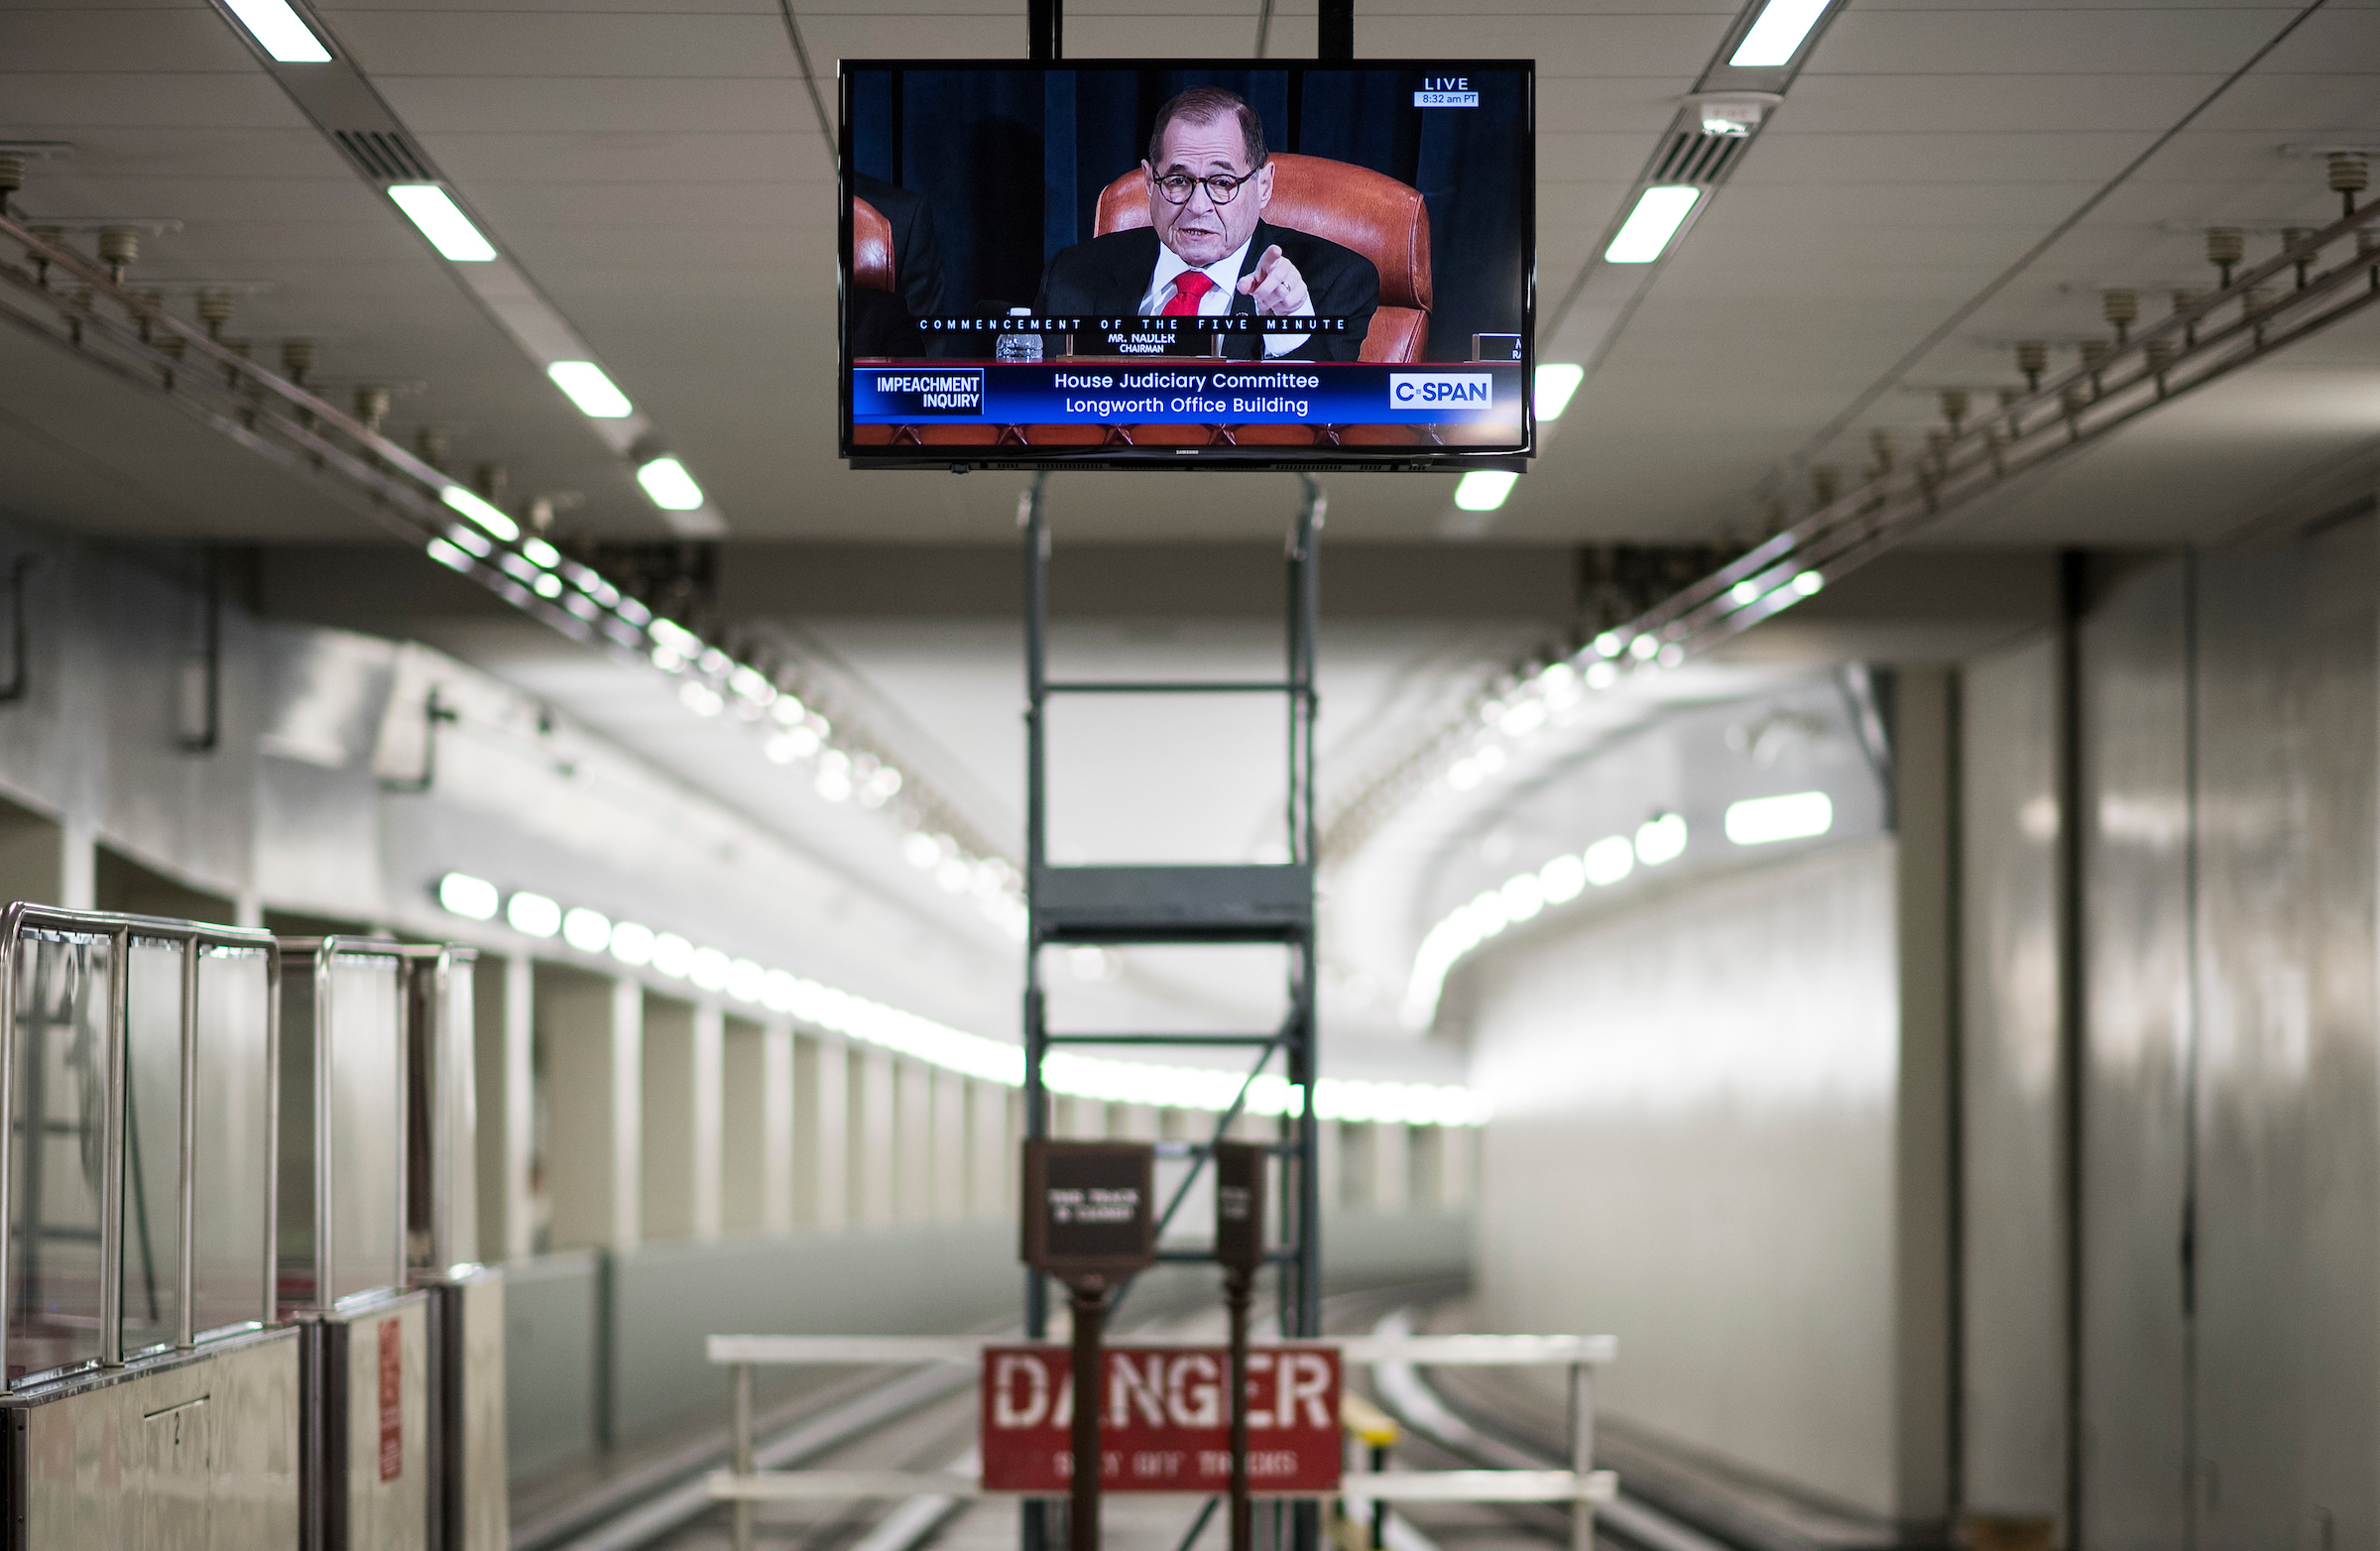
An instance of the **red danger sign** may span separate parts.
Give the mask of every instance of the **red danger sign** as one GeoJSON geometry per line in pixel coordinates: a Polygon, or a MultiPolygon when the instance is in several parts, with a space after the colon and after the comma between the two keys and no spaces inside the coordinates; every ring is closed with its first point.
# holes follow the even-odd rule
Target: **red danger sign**
{"type": "MultiPolygon", "coordinates": [[[[1104,1353],[1103,1491],[1219,1493],[1230,1486],[1229,1351],[1222,1347],[1108,1348],[1104,1353]]],[[[1275,1346],[1250,1351],[1249,1375],[1250,1475],[1252,1491],[1271,1494],[1334,1493],[1341,1480],[1340,1356],[1333,1346],[1275,1346]]],[[[1050,1495],[1065,1494],[1071,1479],[1072,1392],[1070,1352],[1061,1346],[988,1347],[983,1356],[980,1430],[984,1490],[1050,1495]]]]}

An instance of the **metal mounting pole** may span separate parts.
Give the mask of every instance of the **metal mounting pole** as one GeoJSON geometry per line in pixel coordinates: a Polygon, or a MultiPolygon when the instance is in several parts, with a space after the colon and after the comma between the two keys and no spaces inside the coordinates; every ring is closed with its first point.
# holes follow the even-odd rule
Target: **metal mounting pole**
{"type": "Polygon", "coordinates": [[[1243,1268],[1227,1268],[1225,1283],[1229,1325],[1230,1380],[1230,1551],[1252,1551],[1253,1529],[1248,1463],[1249,1439],[1248,1392],[1249,1319],[1252,1290],[1250,1274],[1243,1268]]]}
{"type": "MultiPolygon", "coordinates": [[[[1595,1436],[1595,1415],[1593,1395],[1593,1365],[1586,1363],[1573,1363],[1569,1373],[1570,1468],[1582,1486],[1593,1472],[1595,1436]]],[[[1594,1551],[1594,1505],[1584,1494],[1573,1503],[1571,1551],[1594,1551]]]]}
{"type": "Polygon", "coordinates": [[[1035,61],[1054,61],[1062,59],[1062,0],[1028,0],[1028,58],[1035,61]]]}
{"type": "Polygon", "coordinates": [[[1354,35],[1352,0],[1320,0],[1318,20],[1318,37],[1317,60],[1330,61],[1354,60],[1354,35]]]}
{"type": "MultiPolygon", "coordinates": [[[[1040,934],[1037,879],[1042,869],[1046,842],[1044,766],[1045,756],[1046,651],[1048,538],[1044,509],[1046,474],[1037,472],[1027,493],[1019,499],[1019,522],[1024,532],[1027,784],[1026,801],[1025,895],[1027,910],[1022,1016],[1025,1053],[1023,1086],[1024,1132],[1029,1139],[1049,1135],[1049,1109],[1042,1068],[1047,1036],[1045,999],[1039,980],[1040,934]]],[[[1047,1338],[1048,1286],[1038,1270],[1026,1269],[1024,1291],[1024,1335],[1035,1343],[1047,1338]]],[[[1023,1551],[1046,1551],[1048,1543],[1047,1503],[1029,1498],[1020,1505],[1020,1543],[1023,1551]]]]}
{"type": "Polygon", "coordinates": [[[1101,1399],[1103,1325],[1107,1294],[1104,1286],[1085,1283],[1071,1288],[1072,1343],[1071,1383],[1073,1394],[1071,1437],[1073,1466],[1070,1484],[1069,1551],[1100,1551],[1100,1522],[1103,1465],[1101,1399]]]}
{"type": "MultiPolygon", "coordinates": [[[[1024,547],[1027,771],[1025,859],[1027,919],[1023,1005],[1025,1133],[1043,1138],[1053,1131],[1043,1065],[1053,1044],[1039,959],[1046,946],[1279,944],[1285,951],[1289,1011],[1279,1027],[1263,1032],[1178,1036],[1190,1043],[1238,1042],[1257,1050],[1250,1082],[1278,1049],[1296,1101],[1280,1115],[1274,1145],[1282,1158],[1277,1291],[1281,1335],[1295,1341],[1321,1334],[1319,1120],[1315,1113],[1318,958],[1312,888],[1319,835],[1315,801],[1316,645],[1319,600],[1317,542],[1327,503],[1311,477],[1286,545],[1285,671],[1279,682],[1050,680],[1047,663],[1050,542],[1041,477],[1018,505],[1024,547]],[[1046,711],[1052,694],[1244,694],[1282,693],[1287,703],[1286,858],[1257,865],[1053,866],[1047,851],[1046,711]]],[[[1275,1551],[1315,1551],[1320,1543],[1320,1508],[1309,1501],[1273,1513],[1275,1551]]],[[[1027,1273],[1024,1326],[1028,1339],[1046,1339],[1048,1286],[1042,1275],[1027,1273]]],[[[1048,1551],[1046,1508],[1028,1501],[1021,1511],[1023,1551],[1048,1551]]],[[[1067,1031],[1063,1042],[1157,1044],[1170,1036],[1067,1031]]],[[[1086,1551],[1085,1526],[1096,1529],[1096,1504],[1076,1507],[1071,1546],[1086,1551]]],[[[1245,1332],[1253,1264],[1232,1292],[1236,1322],[1245,1332]]],[[[1235,1551],[1248,1551],[1251,1514],[1244,1508],[1234,1513],[1235,1551]]],[[[1218,1121],[1214,1142],[1223,1143],[1249,1093],[1244,1083],[1241,1097],[1218,1121]]],[[[1184,1179],[1163,1216],[1168,1224],[1190,1187],[1184,1179]]],[[[1191,1180],[1209,1159],[1202,1149],[1191,1156],[1191,1180]]],[[[1076,1481],[1078,1493],[1097,1483],[1076,1481]]],[[[1078,1294],[1077,1321],[1087,1313],[1078,1294]]]]}
{"type": "MultiPolygon", "coordinates": [[[[750,1478],[756,1469],[753,1440],[755,1369],[750,1363],[739,1363],[732,1369],[733,1390],[731,1469],[738,1478],[750,1478]]],[[[739,1495],[731,1507],[731,1551],[752,1551],[754,1543],[754,1500],[739,1495]]]]}

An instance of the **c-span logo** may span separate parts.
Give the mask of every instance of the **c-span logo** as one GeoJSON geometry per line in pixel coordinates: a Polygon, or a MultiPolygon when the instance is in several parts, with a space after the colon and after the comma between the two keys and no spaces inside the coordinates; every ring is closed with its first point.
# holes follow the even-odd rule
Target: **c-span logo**
{"type": "Polygon", "coordinates": [[[1489,374],[1448,373],[1391,373],[1388,380],[1388,395],[1391,408],[1405,410],[1445,407],[1484,409],[1491,407],[1493,378],[1489,374]]]}

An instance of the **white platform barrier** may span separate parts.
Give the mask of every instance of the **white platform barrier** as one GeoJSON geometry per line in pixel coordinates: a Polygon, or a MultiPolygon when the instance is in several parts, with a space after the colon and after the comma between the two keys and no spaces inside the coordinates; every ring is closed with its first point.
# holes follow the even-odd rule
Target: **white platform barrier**
{"type": "MultiPolygon", "coordinates": [[[[1414,1336],[1371,1335],[1300,1342],[1337,1347],[1345,1364],[1487,1367],[1559,1366],[1571,1371],[1570,1470],[1348,1471],[1333,1491],[1303,1495],[1382,1502],[1566,1502],[1573,1507],[1572,1551],[1593,1551],[1593,1506],[1616,1495],[1616,1476],[1594,1468],[1594,1369],[1616,1360],[1617,1343],[1612,1336],[1468,1335],[1414,1336]]],[[[915,1497],[965,1498],[1015,1495],[984,1491],[977,1477],[946,1472],[885,1471],[761,1471],[754,1469],[753,1406],[755,1369],[764,1366],[980,1366],[987,1345],[1012,1345],[1012,1338],[713,1335],[707,1343],[708,1362],[733,1370],[732,1467],[707,1478],[711,1497],[735,1504],[732,1542],[736,1551],[751,1551],[753,1503],[764,1501],[915,1497]]],[[[1211,1342],[1134,1341],[1134,1347],[1211,1346],[1211,1342]]]]}

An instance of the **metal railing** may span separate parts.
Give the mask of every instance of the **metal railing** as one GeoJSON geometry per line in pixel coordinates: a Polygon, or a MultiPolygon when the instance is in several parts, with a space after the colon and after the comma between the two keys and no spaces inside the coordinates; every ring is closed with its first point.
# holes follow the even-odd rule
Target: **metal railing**
{"type": "MultiPolygon", "coordinates": [[[[1326,1492],[1267,1495],[1357,1499],[1379,1503],[1530,1502],[1567,1503],[1572,1507],[1572,1551],[1593,1551],[1595,1506],[1616,1494],[1616,1477],[1593,1465],[1595,1433],[1594,1370],[1616,1359],[1616,1338],[1607,1336],[1457,1335],[1432,1336],[1374,1335],[1316,1339],[1309,1344],[1337,1347],[1344,1363],[1475,1367],[1561,1367],[1569,1369],[1570,1468],[1559,1470],[1358,1471],[1345,1473],[1338,1487],[1326,1492]]],[[[733,1551],[752,1551],[756,1502],[935,1496],[958,1498],[1016,1495],[985,1491],[979,1480],[949,1472],[866,1470],[761,1471],[754,1463],[754,1401],[756,1371],[763,1366],[979,1365],[986,1345],[1007,1344],[1007,1338],[713,1335],[707,1343],[708,1362],[732,1370],[731,1468],[711,1474],[706,1484],[712,1499],[731,1503],[733,1551]]],[[[1208,1343],[1153,1341],[1147,1346],[1200,1346],[1208,1343]]]]}
{"type": "MultiPolygon", "coordinates": [[[[59,1007],[69,1018],[74,996],[104,996],[97,1050],[60,1055],[66,1070],[99,1077],[99,1173],[96,1206],[97,1275],[95,1367],[124,1365],[123,1317],[130,966],[135,941],[172,943],[179,950],[178,1090],[174,1349],[189,1350],[205,1332],[193,1331],[194,1105],[199,1059],[199,959],[207,947],[257,952],[265,962],[264,1081],[268,1116],[278,1110],[280,956],[275,938],[263,931],[103,911],[72,910],[20,901],[0,912],[0,1124],[54,1139],[49,1108],[40,1087],[50,1076],[49,1051],[28,1060],[23,1034],[47,1011],[26,1004],[53,994],[37,967],[29,982],[23,946],[39,940],[107,945],[103,989],[84,984],[59,992],[59,1007]]],[[[48,1228],[38,1214],[46,1209],[41,1174],[48,1146],[0,1146],[0,1329],[13,1342],[33,1260],[52,1237],[78,1235],[79,1230],[48,1228]]],[[[261,1298],[250,1329],[275,1321],[277,1129],[268,1127],[263,1177],[261,1298]]],[[[55,1372],[24,1372],[20,1354],[10,1351],[9,1390],[56,1376],[55,1372]]]]}

